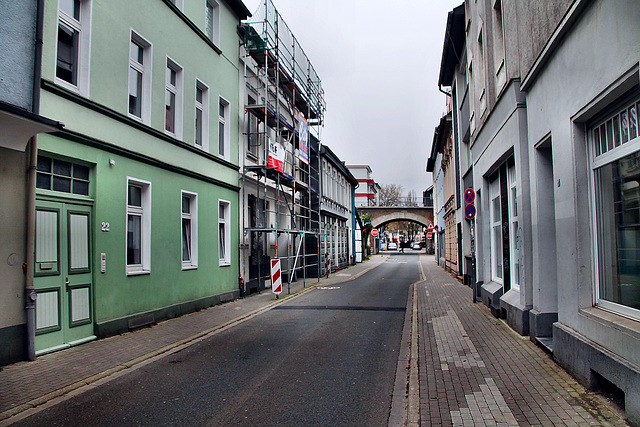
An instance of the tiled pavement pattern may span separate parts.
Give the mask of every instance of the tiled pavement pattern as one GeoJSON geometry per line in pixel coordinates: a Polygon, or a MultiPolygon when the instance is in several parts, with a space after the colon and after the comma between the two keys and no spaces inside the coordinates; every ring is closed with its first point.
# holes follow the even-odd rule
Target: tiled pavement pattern
{"type": "Polygon", "coordinates": [[[435,263],[433,257],[423,256],[421,261],[426,280],[417,284],[419,329],[420,418],[422,426],[625,426],[624,420],[597,396],[587,391],[551,360],[549,356],[524,337],[519,337],[501,321],[493,317],[486,306],[472,302],[472,290],[462,285],[435,263]]]}

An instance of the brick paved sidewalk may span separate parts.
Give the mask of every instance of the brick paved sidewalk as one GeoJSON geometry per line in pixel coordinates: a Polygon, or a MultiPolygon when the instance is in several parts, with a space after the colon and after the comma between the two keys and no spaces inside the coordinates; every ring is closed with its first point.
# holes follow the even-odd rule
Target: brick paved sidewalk
{"type": "Polygon", "coordinates": [[[337,283],[354,278],[381,264],[387,256],[377,255],[367,261],[336,272],[328,278],[316,279],[307,279],[305,289],[301,280],[291,284],[291,294],[287,296],[287,283],[283,284],[283,291],[278,301],[269,289],[246,298],[219,305],[194,313],[162,322],[155,326],[121,335],[95,341],[39,357],[33,362],[21,362],[0,368],[0,425],[4,424],[1,420],[11,421],[9,418],[80,388],[97,382],[112,375],[132,369],[156,357],[164,356],[196,342],[229,326],[250,318],[295,295],[321,285],[337,283]]]}
{"type": "Polygon", "coordinates": [[[594,393],[587,391],[526,337],[520,337],[501,321],[493,317],[486,306],[472,302],[472,291],[436,265],[433,256],[422,256],[420,260],[427,280],[418,284],[420,414],[423,426],[618,426],[627,425],[619,415],[594,393]]]}

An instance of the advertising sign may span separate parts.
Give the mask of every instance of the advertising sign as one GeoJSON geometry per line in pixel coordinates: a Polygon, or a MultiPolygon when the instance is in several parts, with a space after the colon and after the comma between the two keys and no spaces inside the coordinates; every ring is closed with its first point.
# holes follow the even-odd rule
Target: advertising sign
{"type": "Polygon", "coordinates": [[[284,173],[284,169],[285,151],[283,147],[278,143],[273,141],[269,141],[269,145],[268,168],[275,168],[278,172],[284,173]]]}
{"type": "Polygon", "coordinates": [[[308,123],[302,113],[299,113],[298,118],[298,124],[299,146],[299,159],[305,163],[305,164],[309,164],[310,155],[309,154],[309,130],[308,123]]]}

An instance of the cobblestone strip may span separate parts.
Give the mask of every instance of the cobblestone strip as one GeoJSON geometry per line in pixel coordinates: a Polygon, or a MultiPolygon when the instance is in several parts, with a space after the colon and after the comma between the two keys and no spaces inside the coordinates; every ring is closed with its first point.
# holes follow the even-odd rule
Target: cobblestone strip
{"type": "Polygon", "coordinates": [[[426,281],[420,285],[418,295],[420,401],[421,425],[427,426],[627,426],[621,416],[596,395],[586,390],[557,365],[549,356],[524,337],[519,337],[500,320],[493,317],[485,305],[473,303],[471,289],[455,282],[452,277],[433,262],[433,257],[422,257],[426,281]]]}

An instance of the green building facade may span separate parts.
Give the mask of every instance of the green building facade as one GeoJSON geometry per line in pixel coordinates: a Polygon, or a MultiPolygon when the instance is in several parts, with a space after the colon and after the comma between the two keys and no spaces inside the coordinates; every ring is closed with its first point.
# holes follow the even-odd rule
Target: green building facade
{"type": "Polygon", "coordinates": [[[65,124],[64,130],[38,137],[38,159],[35,245],[36,331],[36,350],[38,354],[129,330],[192,311],[235,297],[238,292],[238,227],[238,181],[239,47],[238,24],[250,14],[240,0],[135,0],[60,0],[45,2],[41,94],[41,114],[54,116],[65,124]]]}

